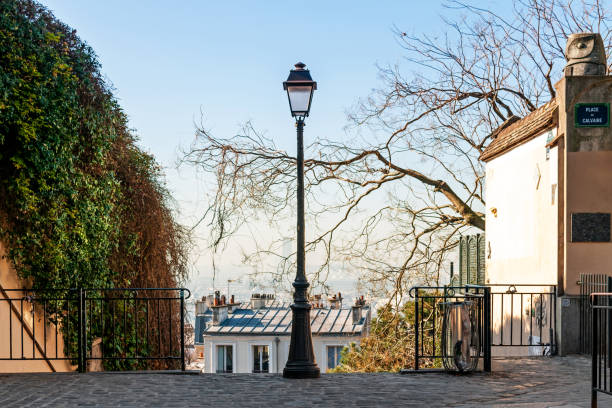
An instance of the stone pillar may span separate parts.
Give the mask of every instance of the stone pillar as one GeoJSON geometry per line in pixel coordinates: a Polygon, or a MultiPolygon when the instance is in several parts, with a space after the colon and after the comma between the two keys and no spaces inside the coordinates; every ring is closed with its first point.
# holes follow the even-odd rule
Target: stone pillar
{"type": "Polygon", "coordinates": [[[564,295],[557,298],[557,310],[556,333],[557,351],[560,356],[565,356],[569,354],[580,353],[580,296],[576,295],[564,295]]]}

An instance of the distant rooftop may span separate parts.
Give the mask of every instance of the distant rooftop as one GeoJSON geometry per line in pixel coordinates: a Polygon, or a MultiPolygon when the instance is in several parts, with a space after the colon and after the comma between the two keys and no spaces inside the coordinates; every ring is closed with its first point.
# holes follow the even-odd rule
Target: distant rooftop
{"type": "MultiPolygon", "coordinates": [[[[289,303],[274,301],[264,307],[257,309],[252,308],[251,302],[244,308],[237,309],[218,325],[211,325],[203,330],[203,335],[289,335],[291,331],[292,314],[289,303]]],[[[353,325],[352,312],[351,308],[345,309],[315,308],[310,310],[311,320],[312,335],[329,336],[347,336],[360,335],[366,327],[369,316],[369,306],[365,305],[362,310],[361,319],[353,325]]]]}

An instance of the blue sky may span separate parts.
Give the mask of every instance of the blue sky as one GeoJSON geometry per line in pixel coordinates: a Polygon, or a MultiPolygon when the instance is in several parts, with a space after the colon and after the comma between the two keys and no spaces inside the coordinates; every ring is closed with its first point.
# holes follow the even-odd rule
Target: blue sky
{"type": "MultiPolygon", "coordinates": [[[[193,1],[41,0],[57,17],[78,31],[79,36],[90,44],[99,56],[103,72],[116,89],[115,93],[141,140],[140,144],[165,166],[169,186],[179,204],[182,221],[192,223],[203,207],[204,188],[191,169],[174,169],[180,146],[186,147],[194,138],[194,123],[203,121],[204,126],[215,134],[228,136],[239,132],[242,123],[251,120],[258,130],[264,131],[282,147],[294,152],[295,134],[282,84],[294,62],[304,61],[319,84],[306,130],[306,143],[316,137],[345,138],[346,113],[360,97],[365,97],[379,85],[377,65],[402,63],[402,51],[392,32],[394,26],[410,34],[443,35],[444,26],[439,16],[447,13],[440,0],[418,1],[319,1],[300,2],[278,1],[193,1]]],[[[208,263],[205,256],[197,261],[202,274],[208,263]]]]}

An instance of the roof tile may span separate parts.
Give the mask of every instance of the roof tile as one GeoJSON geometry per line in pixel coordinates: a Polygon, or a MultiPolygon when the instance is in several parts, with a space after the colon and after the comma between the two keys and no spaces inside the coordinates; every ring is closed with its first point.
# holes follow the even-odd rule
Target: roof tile
{"type": "Polygon", "coordinates": [[[485,149],[479,158],[486,162],[502,154],[535,137],[543,131],[554,127],[556,120],[555,111],[558,105],[557,100],[553,99],[527,115],[521,119],[515,121],[509,125],[503,125],[492,133],[497,134],[491,143],[485,149]]]}

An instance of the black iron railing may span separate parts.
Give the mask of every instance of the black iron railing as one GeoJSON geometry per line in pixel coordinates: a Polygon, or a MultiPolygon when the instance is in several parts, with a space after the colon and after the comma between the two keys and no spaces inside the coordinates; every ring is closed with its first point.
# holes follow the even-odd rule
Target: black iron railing
{"type": "Polygon", "coordinates": [[[590,295],[591,313],[591,327],[592,331],[591,335],[592,375],[592,398],[591,403],[592,407],[597,407],[597,393],[599,392],[612,395],[612,297],[612,293],[608,292],[601,293],[593,293],[590,295]]]}
{"type": "Polygon", "coordinates": [[[552,355],[556,353],[556,306],[557,298],[555,285],[537,284],[514,285],[502,284],[487,284],[491,289],[492,347],[528,347],[528,353],[532,355],[552,355]]]}
{"type": "Polygon", "coordinates": [[[450,302],[469,300],[474,303],[476,312],[475,329],[479,337],[479,347],[480,351],[476,357],[483,360],[483,371],[491,372],[491,365],[490,288],[476,285],[466,285],[464,286],[442,286],[438,287],[426,286],[419,286],[411,288],[409,293],[414,300],[414,370],[419,370],[423,368],[442,368],[443,360],[453,356],[445,355],[442,345],[443,339],[443,322],[444,306],[450,302]]]}
{"type": "Polygon", "coordinates": [[[592,293],[612,292],[612,277],[602,274],[580,274],[580,279],[578,283],[580,287],[580,346],[580,352],[583,354],[591,354],[592,314],[591,303],[590,298],[592,293]]]}
{"type": "Polygon", "coordinates": [[[0,323],[0,335],[9,346],[7,353],[0,354],[0,360],[45,360],[53,372],[53,360],[66,360],[77,366],[79,371],[84,372],[92,362],[102,362],[105,369],[115,370],[172,368],[171,366],[185,370],[184,339],[185,299],[190,298],[190,290],[183,288],[136,288],[132,289],[114,288],[101,289],[93,288],[72,289],[2,289],[0,296],[0,313],[9,317],[0,323]]]}
{"type": "MultiPolygon", "coordinates": [[[[477,312],[476,326],[480,336],[479,341],[485,372],[490,370],[491,348],[512,347],[522,355],[556,355],[557,344],[556,335],[556,307],[557,301],[556,286],[544,284],[522,285],[493,285],[443,286],[436,287],[426,286],[413,287],[409,293],[414,299],[414,370],[433,367],[438,368],[442,366],[442,362],[447,358],[443,346],[443,319],[444,305],[463,300],[471,300],[475,305],[477,312]]],[[[507,351],[498,351],[504,355],[514,355],[507,351]]]]}

